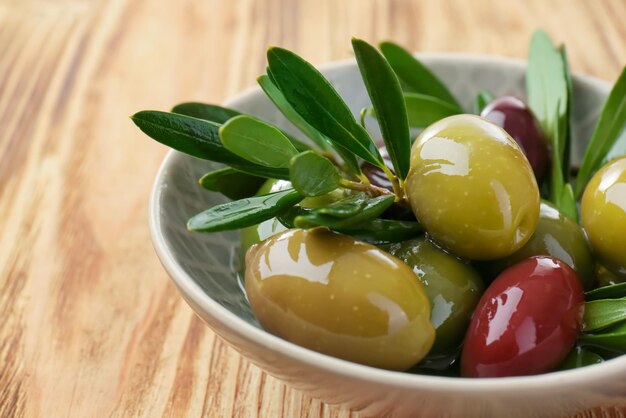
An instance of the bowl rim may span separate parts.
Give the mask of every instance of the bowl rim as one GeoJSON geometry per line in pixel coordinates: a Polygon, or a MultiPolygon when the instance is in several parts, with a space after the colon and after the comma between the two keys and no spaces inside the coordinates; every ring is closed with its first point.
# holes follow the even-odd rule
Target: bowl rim
{"type": "MultiPolygon", "coordinates": [[[[160,217],[161,209],[159,203],[164,189],[163,185],[171,166],[187,156],[171,149],[160,166],[152,188],[149,205],[149,220],[151,236],[155,250],[162,264],[181,293],[212,318],[241,338],[279,354],[304,363],[313,368],[376,384],[412,390],[424,390],[442,392],[482,393],[487,390],[495,394],[509,393],[513,390],[539,392],[557,385],[561,390],[578,389],[592,381],[603,379],[626,370],[626,355],[597,364],[576,369],[529,376],[472,379],[468,378],[424,375],[381,369],[356,363],[326,355],[289,342],[247,322],[212,299],[175,260],[164,237],[160,217]]],[[[426,63],[441,63],[453,61],[462,64],[476,63],[501,66],[522,70],[526,68],[526,61],[509,57],[463,53],[417,53],[418,57],[426,63]]],[[[606,81],[588,75],[572,74],[573,79],[608,94],[612,85],[606,81]]],[[[357,66],[353,58],[323,64],[317,68],[326,73],[357,66]]],[[[260,87],[256,86],[245,90],[226,101],[224,105],[235,106],[261,91],[260,87]]]]}

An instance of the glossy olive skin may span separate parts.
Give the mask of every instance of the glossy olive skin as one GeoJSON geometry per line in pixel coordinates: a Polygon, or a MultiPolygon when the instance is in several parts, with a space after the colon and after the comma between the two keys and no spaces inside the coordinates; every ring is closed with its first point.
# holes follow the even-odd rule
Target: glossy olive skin
{"type": "Polygon", "coordinates": [[[496,377],[530,375],[548,372],[563,361],[573,346],[581,327],[584,310],[584,293],[575,272],[566,263],[551,257],[538,256],[524,260],[501,273],[481,297],[465,337],[461,360],[461,376],[466,377],[496,377]]]}
{"type": "Polygon", "coordinates": [[[428,356],[444,353],[459,347],[463,339],[472,314],[484,289],[483,281],[474,268],[442,250],[425,238],[419,238],[390,246],[389,252],[406,263],[411,268],[423,285],[432,307],[431,320],[436,331],[435,342],[428,356]]]}
{"type": "Polygon", "coordinates": [[[581,205],[582,217],[582,223],[588,235],[593,249],[603,266],[622,279],[626,279],[626,155],[610,162],[600,169],[592,178],[587,185],[584,192],[581,205]]]}
{"type": "Polygon", "coordinates": [[[262,326],[268,331],[287,340],[316,351],[358,363],[394,370],[405,370],[420,361],[428,352],[433,344],[435,333],[430,317],[430,306],[422,285],[408,267],[398,259],[375,247],[323,228],[306,230],[293,229],[278,234],[250,249],[246,258],[245,286],[252,310],[262,326]]]}
{"type": "Polygon", "coordinates": [[[477,267],[487,279],[493,278],[507,267],[529,257],[543,255],[555,257],[565,262],[575,270],[585,290],[590,290],[596,282],[596,263],[585,235],[581,227],[575,222],[566,217],[549,204],[542,202],[540,208],[540,217],[535,231],[531,238],[522,248],[506,258],[502,259],[478,263],[477,267]]]}
{"type": "Polygon", "coordinates": [[[549,153],[548,144],[538,121],[525,103],[521,100],[515,97],[509,96],[504,96],[496,99],[491,102],[485,107],[481,113],[482,117],[496,124],[501,127],[520,145],[531,165],[538,181],[542,180],[549,163],[549,153]]]}
{"type": "Polygon", "coordinates": [[[441,120],[428,127],[416,139],[411,152],[411,168],[406,181],[406,193],[414,214],[435,241],[456,255],[466,259],[484,260],[501,258],[514,253],[528,241],[535,229],[539,215],[539,192],[536,180],[529,163],[517,143],[501,128],[477,116],[471,115],[456,115],[441,120]]]}

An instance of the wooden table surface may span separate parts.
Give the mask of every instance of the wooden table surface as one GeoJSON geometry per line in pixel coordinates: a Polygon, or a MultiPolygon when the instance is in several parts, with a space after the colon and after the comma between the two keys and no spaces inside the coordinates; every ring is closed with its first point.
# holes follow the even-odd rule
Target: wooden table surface
{"type": "MultiPolygon", "coordinates": [[[[351,56],[350,39],[354,35],[372,41],[391,39],[418,51],[462,51],[525,58],[532,29],[545,28],[557,41],[566,43],[573,70],[613,81],[626,62],[626,0],[441,1],[331,0],[222,0],[0,0],[0,319],[0,417],[204,416],[209,417],[358,417],[356,413],[320,403],[286,387],[245,360],[215,337],[179,296],[158,261],[150,241],[147,215],[148,197],[154,176],[167,150],[143,135],[127,117],[140,109],[167,109],[177,102],[195,100],[218,103],[253,83],[265,67],[265,48],[271,44],[290,48],[317,64],[351,56]]],[[[619,412],[598,411],[578,416],[619,416],[619,412]]]]}

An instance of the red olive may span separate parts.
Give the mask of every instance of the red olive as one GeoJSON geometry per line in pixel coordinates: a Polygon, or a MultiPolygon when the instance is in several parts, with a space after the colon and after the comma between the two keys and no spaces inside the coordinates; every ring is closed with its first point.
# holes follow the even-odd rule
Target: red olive
{"type": "Polygon", "coordinates": [[[581,326],[584,309],[584,296],[582,287],[573,269],[558,259],[545,256],[539,256],[524,260],[502,272],[483,294],[474,313],[465,338],[461,362],[461,374],[465,377],[493,377],[531,375],[548,372],[560,363],[572,348],[581,326]]]}
{"type": "Polygon", "coordinates": [[[547,143],[538,121],[523,101],[515,97],[509,96],[505,96],[496,99],[489,103],[481,112],[481,116],[503,128],[522,148],[532,167],[538,182],[542,179],[549,162],[549,153],[547,143]]]}
{"type": "MultiPolygon", "coordinates": [[[[368,162],[364,162],[361,167],[363,173],[373,185],[393,191],[393,186],[391,182],[384,172],[378,167],[368,162]]],[[[393,164],[385,145],[381,142],[376,142],[376,145],[379,150],[385,164],[392,172],[394,171],[393,164]]]]}

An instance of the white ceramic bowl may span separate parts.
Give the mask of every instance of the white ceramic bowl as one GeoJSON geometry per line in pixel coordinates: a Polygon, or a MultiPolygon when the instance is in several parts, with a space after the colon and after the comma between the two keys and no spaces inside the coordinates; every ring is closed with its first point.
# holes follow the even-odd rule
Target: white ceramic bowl
{"type": "MultiPolygon", "coordinates": [[[[342,404],[367,416],[481,416],[508,417],[561,416],[597,406],[626,405],[626,356],[590,367],[535,376],[488,379],[445,378],[381,370],[330,357],[293,344],[270,334],[259,327],[250,310],[235,273],[240,265],[238,233],[193,234],[186,231],[185,224],[191,215],[223,201],[222,196],[204,191],[197,183],[197,178],[217,165],[175,152],[169,152],[155,181],[150,207],[151,232],[157,254],[184,298],[198,315],[220,336],[242,354],[270,374],[305,392],[330,404],[342,404]]],[[[484,88],[496,95],[512,94],[524,98],[525,62],[508,59],[455,54],[419,55],[447,84],[466,109],[470,110],[476,92],[484,88]]],[[[607,83],[587,77],[574,76],[573,132],[575,145],[589,138],[610,87],[607,83]]],[[[355,114],[370,103],[354,60],[323,66],[323,71],[347,102],[355,114]]],[[[258,88],[253,88],[228,101],[227,105],[258,116],[296,133],[258,88]]],[[[582,146],[574,146],[574,162],[579,158],[582,146]]]]}

